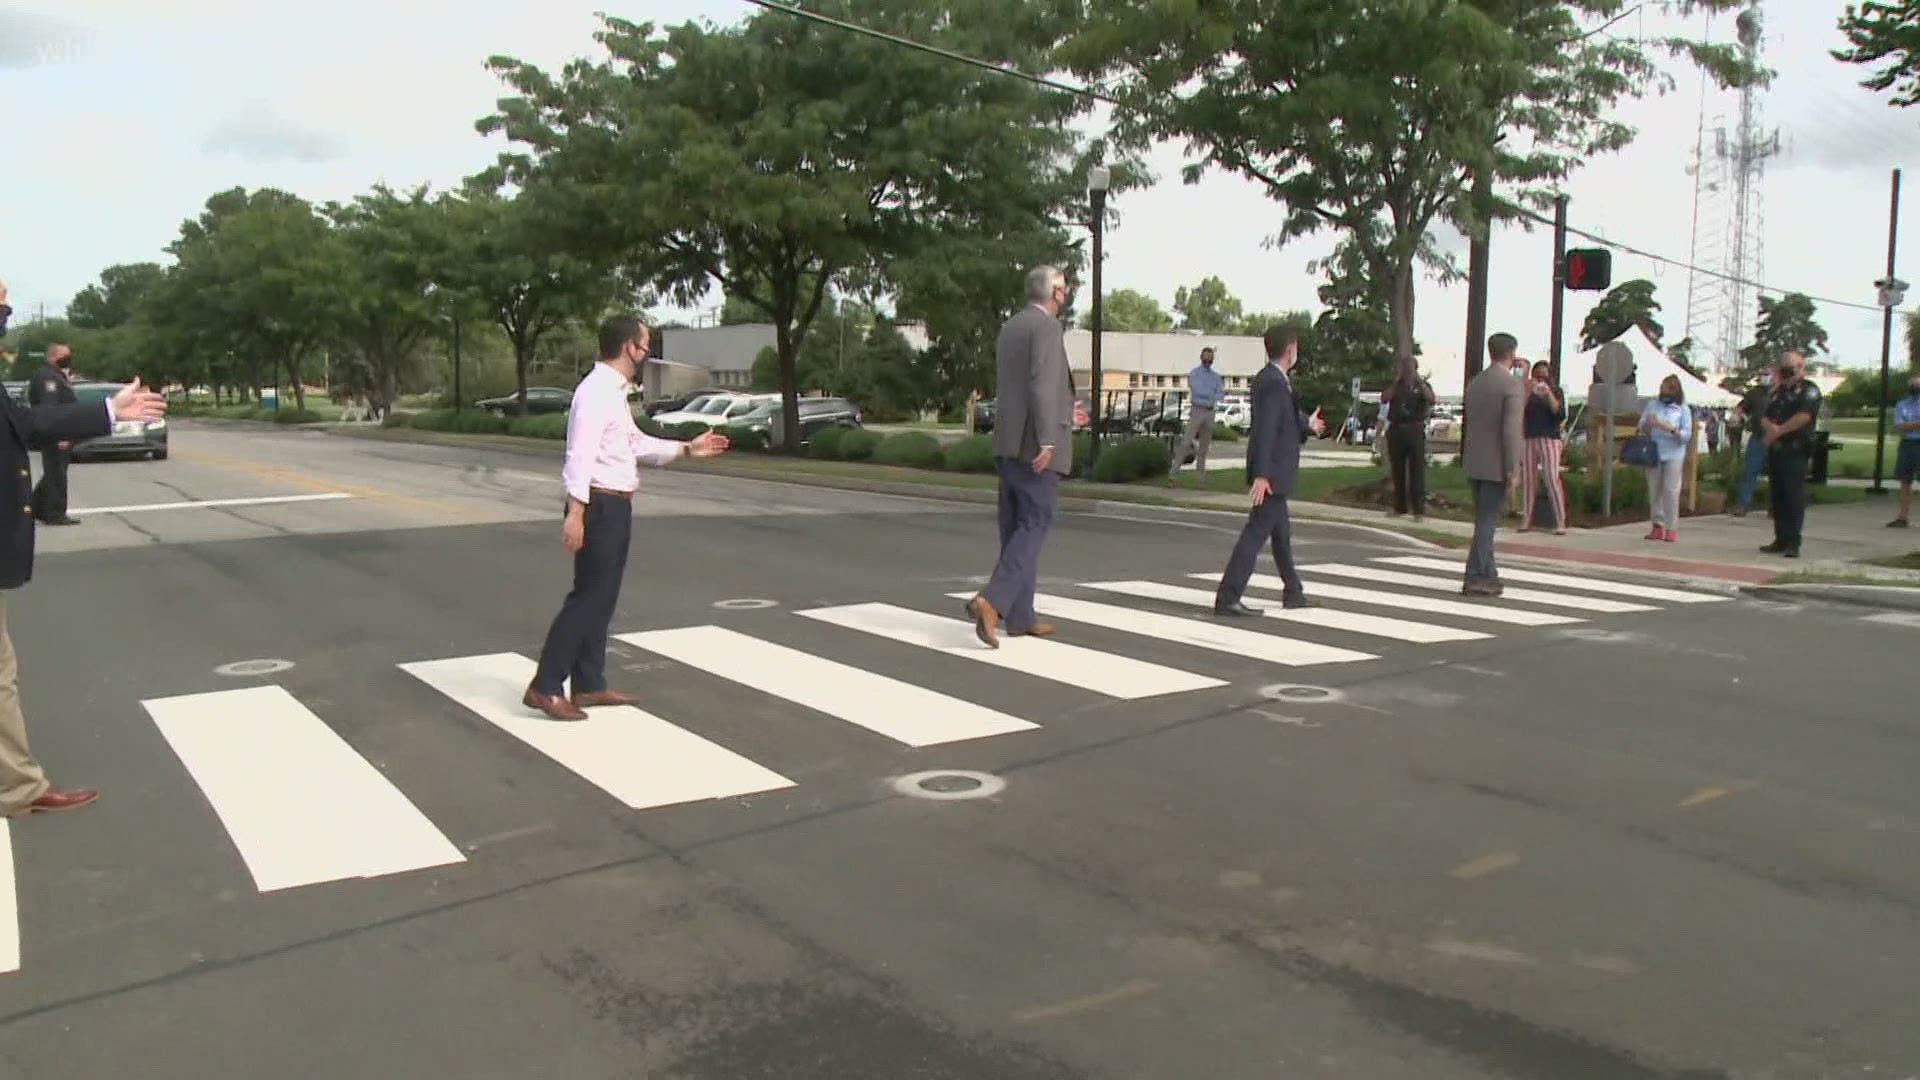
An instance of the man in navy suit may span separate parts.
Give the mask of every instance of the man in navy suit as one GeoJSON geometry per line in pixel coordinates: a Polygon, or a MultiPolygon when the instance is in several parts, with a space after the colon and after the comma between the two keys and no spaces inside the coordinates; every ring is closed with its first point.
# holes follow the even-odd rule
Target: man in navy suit
{"type": "MultiPolygon", "coordinates": [[[[115,420],[154,420],[166,411],[162,396],[144,389],[137,378],[109,400],[89,403],[19,405],[0,387],[0,816],[68,810],[88,805],[98,797],[92,789],[65,790],[52,788],[29,749],[25,724],[19,705],[17,660],[6,626],[5,592],[26,584],[33,574],[34,522],[29,451],[109,433],[115,420]]],[[[6,304],[7,288],[0,282],[0,335],[4,335],[12,309],[6,304]]]]}
{"type": "Polygon", "coordinates": [[[1300,449],[1310,429],[1315,435],[1324,434],[1324,424],[1317,412],[1309,419],[1300,411],[1289,376],[1298,359],[1298,329],[1274,324],[1263,335],[1268,363],[1252,382],[1252,413],[1247,461],[1252,507],[1216,592],[1215,614],[1230,616],[1251,616],[1259,613],[1241,601],[1263,544],[1270,543],[1284,587],[1283,606],[1289,608],[1311,607],[1293,561],[1287,500],[1293,492],[1300,461],[1300,449]]]}

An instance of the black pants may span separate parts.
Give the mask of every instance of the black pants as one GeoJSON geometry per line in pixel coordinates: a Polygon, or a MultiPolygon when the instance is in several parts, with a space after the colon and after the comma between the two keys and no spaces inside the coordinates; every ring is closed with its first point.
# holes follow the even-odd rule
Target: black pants
{"type": "Polygon", "coordinates": [[[1776,543],[1786,550],[1798,550],[1801,545],[1807,503],[1806,476],[1810,456],[1808,448],[1796,446],[1790,447],[1777,444],[1768,453],[1768,473],[1776,543]]]}
{"type": "Polygon", "coordinates": [[[617,604],[631,539],[632,513],[630,500],[597,493],[591,495],[584,517],[584,546],[574,557],[574,583],[547,635],[532,689],[551,696],[562,693],[564,681],[570,679],[573,695],[606,690],[605,662],[610,624],[617,604]]]}
{"type": "Polygon", "coordinates": [[[68,468],[71,458],[71,451],[51,447],[42,451],[42,476],[34,489],[32,501],[34,518],[43,522],[58,522],[68,519],[68,468]]]}
{"type": "Polygon", "coordinates": [[[1426,453],[1424,423],[1394,423],[1387,431],[1387,453],[1393,489],[1393,503],[1396,513],[1424,514],[1426,453]]]}
{"type": "Polygon", "coordinates": [[[981,595],[1002,617],[1008,633],[1024,633],[1033,626],[1038,616],[1034,607],[1040,556],[1056,511],[1059,475],[1049,470],[1035,473],[1028,461],[1009,457],[997,458],[999,478],[999,555],[988,584],[981,590],[981,595]]]}
{"type": "Polygon", "coordinates": [[[1297,598],[1305,594],[1292,556],[1288,504],[1285,496],[1270,493],[1260,505],[1253,507],[1232,552],[1215,597],[1215,606],[1226,606],[1240,601],[1253,572],[1262,546],[1270,543],[1277,567],[1284,584],[1283,598],[1297,598]]]}

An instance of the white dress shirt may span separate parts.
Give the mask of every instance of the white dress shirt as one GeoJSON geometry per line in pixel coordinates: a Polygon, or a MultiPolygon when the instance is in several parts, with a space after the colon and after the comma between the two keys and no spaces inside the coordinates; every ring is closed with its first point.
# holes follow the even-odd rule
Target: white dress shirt
{"type": "Polygon", "coordinates": [[[638,429],[628,403],[629,381],[609,364],[600,361],[575,389],[568,419],[566,455],[562,478],[568,496],[584,504],[588,502],[593,488],[629,494],[638,488],[638,466],[643,463],[663,468],[689,452],[689,443],[652,437],[638,429]]]}

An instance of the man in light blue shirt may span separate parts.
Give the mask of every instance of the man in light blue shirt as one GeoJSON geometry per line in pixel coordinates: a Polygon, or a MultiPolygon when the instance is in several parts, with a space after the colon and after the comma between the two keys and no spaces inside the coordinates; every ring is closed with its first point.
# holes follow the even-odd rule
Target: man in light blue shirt
{"type": "Polygon", "coordinates": [[[1908,528],[1909,524],[1914,480],[1920,473],[1920,374],[1910,376],[1907,395],[1894,405],[1893,426],[1899,440],[1896,460],[1895,477],[1900,482],[1900,500],[1898,517],[1889,523],[1889,527],[1908,528]]]}
{"type": "Polygon", "coordinates": [[[1189,371],[1189,417],[1184,437],[1174,457],[1168,485],[1173,484],[1188,452],[1193,451],[1197,478],[1205,485],[1206,465],[1215,423],[1215,411],[1224,393],[1224,379],[1213,370],[1215,350],[1208,346],[1200,353],[1200,365],[1189,371]]]}

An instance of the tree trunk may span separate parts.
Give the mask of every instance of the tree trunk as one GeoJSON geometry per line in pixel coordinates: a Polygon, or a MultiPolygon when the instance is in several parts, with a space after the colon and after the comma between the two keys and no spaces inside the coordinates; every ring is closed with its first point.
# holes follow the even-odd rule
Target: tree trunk
{"type": "Polygon", "coordinates": [[[516,414],[524,417],[527,412],[528,373],[533,356],[536,342],[528,339],[525,334],[514,334],[516,378],[516,414]]]}
{"type": "Polygon", "coordinates": [[[797,368],[797,345],[790,313],[776,317],[776,349],[778,360],[780,389],[782,405],[782,422],[783,452],[797,456],[800,451],[800,427],[798,419],[797,368]]]}
{"type": "Polygon", "coordinates": [[[1394,276],[1388,291],[1388,303],[1390,322],[1394,333],[1397,355],[1411,355],[1415,341],[1414,336],[1414,295],[1413,284],[1414,268],[1410,261],[1393,269],[1394,276]]]}

